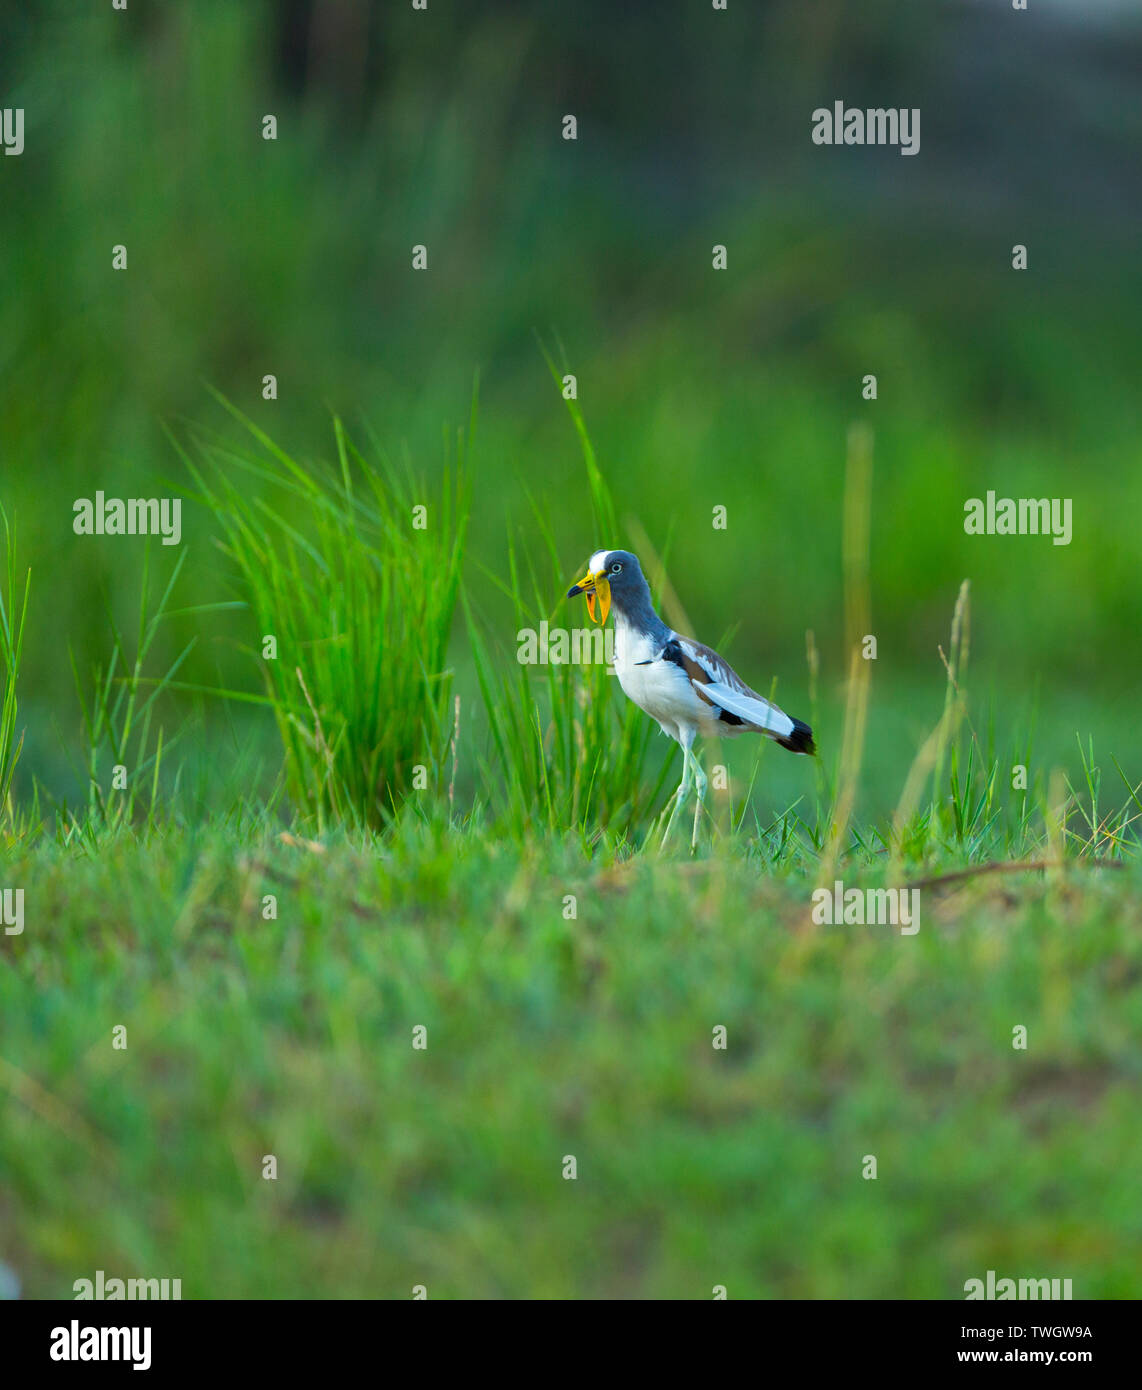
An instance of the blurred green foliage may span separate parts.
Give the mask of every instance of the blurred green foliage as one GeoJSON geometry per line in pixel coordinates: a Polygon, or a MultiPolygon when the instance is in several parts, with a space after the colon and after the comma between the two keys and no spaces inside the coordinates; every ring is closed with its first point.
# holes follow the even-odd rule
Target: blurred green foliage
{"type": "MultiPolygon", "coordinates": [[[[845,429],[856,418],[875,428],[871,618],[879,640],[878,689],[894,706],[876,737],[892,757],[920,683],[941,680],[937,651],[961,579],[974,582],[977,672],[1014,722],[1039,688],[1040,743],[1055,755],[1080,730],[1129,760],[1142,590],[1138,551],[1142,276],[1128,228],[1139,197],[1125,175],[1141,127],[1121,79],[1140,37],[999,26],[965,6],[770,4],[664,17],[646,6],[487,5],[419,14],[404,6],[206,3],[106,16],[48,3],[36,20],[10,15],[0,63],[7,102],[26,108],[26,153],[1,161],[0,486],[42,580],[25,658],[29,713],[61,718],[69,643],[84,666],[107,660],[102,591],[124,618],[138,607],[139,545],[71,534],[71,504],[77,496],[153,494],[188,485],[162,427],[221,420],[203,385],[215,385],[301,460],[328,452],[329,412],[366,419],[392,452],[429,471],[441,465],[440,429],[463,423],[474,369],[484,381],[468,580],[496,614],[497,593],[477,578],[480,563],[505,574],[508,534],[533,529],[527,491],[549,513],[569,573],[597,544],[629,543],[632,516],[669,559],[672,582],[699,634],[715,643],[732,631],[734,664],[796,705],[804,684],[804,631],[815,631],[826,694],[843,677],[839,540],[845,429]],[[809,139],[811,109],[835,99],[921,106],[922,153],[814,147],[809,139]],[[1001,494],[1074,497],[1074,542],[966,537],[962,503],[992,487],[1001,494]],[[535,343],[535,331],[561,337],[619,518],[618,536],[595,536],[574,440],[535,343]],[[1030,271],[1010,269],[1014,242],[1030,245],[1030,271]],[[579,141],[560,139],[563,112],[578,113],[579,141]],[[429,271],[410,270],[413,244],[429,246],[429,271]],[[111,271],[111,246],[128,246],[129,270],[111,271]],[[729,270],[711,270],[713,244],[729,247],[729,270]],[[860,399],[866,372],[878,376],[879,400],[860,399]],[[264,374],[278,377],[279,400],[260,399],[264,374]],[[264,113],[278,117],[277,142],[260,138],[264,113]],[[713,506],[728,507],[728,530],[711,529],[713,506]]],[[[251,640],[249,619],[188,611],[233,596],[206,508],[186,507],[185,615],[168,626],[160,667],[198,636],[188,678],[255,685],[238,649],[251,640]]],[[[26,750],[25,772],[50,773],[43,738],[26,750]]]]}

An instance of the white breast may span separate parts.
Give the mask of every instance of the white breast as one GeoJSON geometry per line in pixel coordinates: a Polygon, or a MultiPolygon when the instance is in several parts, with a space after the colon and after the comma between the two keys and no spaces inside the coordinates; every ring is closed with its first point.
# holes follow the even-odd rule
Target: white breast
{"type": "Polygon", "coordinates": [[[684,671],[672,662],[660,660],[661,645],[630,627],[619,615],[615,627],[615,669],[625,695],[657,721],[670,737],[679,738],[679,724],[690,726],[716,722],[716,717],[694,691],[684,671]]]}

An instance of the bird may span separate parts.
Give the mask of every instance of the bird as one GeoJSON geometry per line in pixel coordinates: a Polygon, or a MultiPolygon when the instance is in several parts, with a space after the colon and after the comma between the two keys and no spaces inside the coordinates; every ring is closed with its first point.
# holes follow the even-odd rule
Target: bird
{"type": "Polygon", "coordinates": [[[682,747],[683,777],[669,803],[670,813],[659,849],[667,844],[676,816],[693,789],[696,793],[691,850],[696,849],[699,819],[708,784],[692,746],[700,733],[733,737],[748,732],[761,733],[793,753],[811,755],[817,751],[809,724],[792,717],[748,686],[716,651],[671,629],[654,610],[650,589],[637,556],[626,550],[597,550],[588,561],[585,575],[568,589],[567,598],[585,595],[590,619],[604,625],[613,606],[615,618],[614,665],[622,691],[682,747]]]}

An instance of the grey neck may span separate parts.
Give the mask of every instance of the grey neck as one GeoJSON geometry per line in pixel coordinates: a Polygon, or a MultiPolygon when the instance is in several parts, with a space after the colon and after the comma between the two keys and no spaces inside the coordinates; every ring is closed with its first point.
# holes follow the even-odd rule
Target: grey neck
{"type": "Polygon", "coordinates": [[[659,618],[652,605],[649,587],[643,579],[636,592],[631,594],[611,592],[617,622],[630,627],[651,638],[665,642],[671,634],[671,629],[659,618]]]}

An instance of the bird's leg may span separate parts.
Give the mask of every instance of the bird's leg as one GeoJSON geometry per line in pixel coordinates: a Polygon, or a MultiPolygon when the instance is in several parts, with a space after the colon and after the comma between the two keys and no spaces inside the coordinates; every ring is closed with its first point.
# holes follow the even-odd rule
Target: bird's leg
{"type": "Polygon", "coordinates": [[[702,810],[707,787],[707,778],[697,757],[692,756],[696,788],[695,807],[691,847],[692,852],[696,849],[698,833],[699,820],[702,810]]]}
{"type": "Polygon", "coordinates": [[[660,852],[665,847],[678,812],[689,794],[691,786],[693,760],[689,744],[681,743],[684,759],[684,766],[682,779],[672,799],[672,807],[660,846],[660,852]]]}
{"type": "Polygon", "coordinates": [[[672,806],[667,826],[663,832],[663,841],[659,846],[660,852],[665,848],[665,842],[670,839],[670,834],[679,811],[689,795],[693,782],[693,768],[696,764],[689,746],[694,743],[691,737],[689,742],[682,742],[682,781],[678,785],[678,789],[671,798],[672,806]]]}

